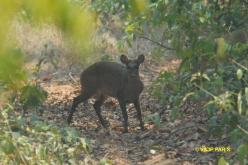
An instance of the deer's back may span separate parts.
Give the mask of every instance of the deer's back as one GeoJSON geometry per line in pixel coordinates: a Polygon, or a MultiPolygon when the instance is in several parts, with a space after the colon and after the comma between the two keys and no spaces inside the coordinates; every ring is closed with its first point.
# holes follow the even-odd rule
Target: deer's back
{"type": "Polygon", "coordinates": [[[89,67],[81,74],[80,79],[81,84],[85,90],[92,91],[92,93],[97,94],[102,94],[110,96],[117,97],[118,92],[122,90],[125,86],[125,84],[127,81],[127,73],[125,67],[124,67],[120,64],[112,62],[105,62],[101,61],[103,62],[98,62],[94,64],[89,67]]]}

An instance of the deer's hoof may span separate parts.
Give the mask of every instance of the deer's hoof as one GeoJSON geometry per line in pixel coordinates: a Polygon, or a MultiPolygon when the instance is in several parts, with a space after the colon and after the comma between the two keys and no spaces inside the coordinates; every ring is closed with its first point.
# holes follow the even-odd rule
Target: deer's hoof
{"type": "Polygon", "coordinates": [[[124,128],[123,133],[128,133],[128,128],[124,128]]]}

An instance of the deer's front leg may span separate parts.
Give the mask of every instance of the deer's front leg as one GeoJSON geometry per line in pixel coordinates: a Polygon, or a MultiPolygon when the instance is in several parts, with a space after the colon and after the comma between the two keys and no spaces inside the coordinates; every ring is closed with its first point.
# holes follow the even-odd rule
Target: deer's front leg
{"type": "Polygon", "coordinates": [[[124,129],[124,133],[127,133],[128,131],[128,117],[126,107],[126,103],[124,101],[120,100],[119,99],[119,104],[122,111],[123,119],[124,119],[123,122],[124,129]]]}
{"type": "Polygon", "coordinates": [[[137,115],[137,116],[140,122],[140,127],[143,132],[144,128],[144,124],[142,118],[142,113],[141,112],[139,100],[136,100],[134,103],[135,109],[136,107],[137,115]]]}

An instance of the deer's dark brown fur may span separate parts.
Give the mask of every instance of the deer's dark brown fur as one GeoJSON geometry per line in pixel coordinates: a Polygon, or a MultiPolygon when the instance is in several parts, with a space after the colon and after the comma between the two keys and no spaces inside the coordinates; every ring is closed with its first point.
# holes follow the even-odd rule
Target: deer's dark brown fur
{"type": "Polygon", "coordinates": [[[127,56],[121,54],[120,60],[126,66],[113,62],[98,62],[94,64],[89,67],[82,73],[80,77],[81,89],[81,94],[74,98],[72,106],[67,120],[69,124],[72,120],[72,116],[75,111],[78,104],[85,101],[91,97],[95,95],[96,100],[93,106],[97,114],[102,125],[106,128],[106,125],[102,117],[101,112],[101,106],[104,102],[105,98],[109,96],[117,99],[121,108],[124,120],[123,124],[124,126],[124,132],[128,132],[128,117],[126,109],[126,103],[133,103],[137,111],[137,115],[140,122],[140,126],[143,131],[144,129],[144,125],[142,119],[142,117],[139,100],[140,93],[142,92],[144,86],[139,76],[139,66],[145,59],[144,55],[140,55],[137,59],[133,60],[129,60],[127,56]]]}

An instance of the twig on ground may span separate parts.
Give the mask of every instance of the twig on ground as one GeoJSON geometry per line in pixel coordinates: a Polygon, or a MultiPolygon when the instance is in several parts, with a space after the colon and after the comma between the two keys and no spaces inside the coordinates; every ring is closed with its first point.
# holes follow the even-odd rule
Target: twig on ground
{"type": "Polygon", "coordinates": [[[172,134],[174,134],[179,131],[190,128],[195,127],[195,125],[187,125],[183,127],[182,127],[172,131],[173,132],[170,132],[169,136],[167,138],[169,139],[172,134]]]}
{"type": "Polygon", "coordinates": [[[71,74],[73,73],[69,72],[69,74],[68,74],[71,79],[72,79],[74,83],[78,83],[77,82],[71,74]]]}

